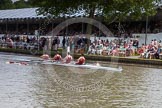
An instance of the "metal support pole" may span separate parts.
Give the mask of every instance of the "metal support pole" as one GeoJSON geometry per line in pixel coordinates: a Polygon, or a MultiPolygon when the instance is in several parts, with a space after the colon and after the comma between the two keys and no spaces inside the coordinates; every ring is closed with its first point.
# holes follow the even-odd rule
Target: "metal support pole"
{"type": "Polygon", "coordinates": [[[100,26],[101,26],[99,23],[99,38],[101,35],[100,30],[100,26]]]}
{"type": "Polygon", "coordinates": [[[18,35],[18,23],[16,23],[16,32],[18,35]]]}
{"type": "Polygon", "coordinates": [[[147,38],[148,26],[148,15],[146,18],[146,27],[145,40],[145,46],[147,43],[147,38]]]}
{"type": "Polygon", "coordinates": [[[6,34],[8,31],[8,22],[6,20],[6,34]]]}
{"type": "Polygon", "coordinates": [[[27,36],[29,33],[29,22],[27,22],[27,36]]]}
{"type": "MultiPolygon", "coordinates": [[[[83,33],[84,31],[84,27],[83,22],[81,22],[82,24],[82,34],[85,34],[83,33]]],[[[82,5],[82,12],[83,10],[83,3],[82,5]]],[[[83,18],[83,14],[82,13],[81,18],[83,18]]]]}
{"type": "Polygon", "coordinates": [[[53,36],[53,19],[52,21],[52,38],[53,36]]]}
{"type": "Polygon", "coordinates": [[[83,22],[82,23],[82,34],[84,34],[84,29],[83,31],[84,27],[83,22]]]}

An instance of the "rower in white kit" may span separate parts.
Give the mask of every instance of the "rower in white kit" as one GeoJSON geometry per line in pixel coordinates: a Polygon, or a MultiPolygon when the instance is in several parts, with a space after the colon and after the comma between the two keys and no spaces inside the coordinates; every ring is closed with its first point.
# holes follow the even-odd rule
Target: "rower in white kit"
{"type": "Polygon", "coordinates": [[[47,60],[50,58],[48,54],[46,53],[44,53],[41,57],[42,59],[47,60]]]}
{"type": "Polygon", "coordinates": [[[70,54],[69,52],[68,52],[66,57],[64,58],[65,62],[63,63],[70,63],[73,59],[73,58],[70,54]]]}

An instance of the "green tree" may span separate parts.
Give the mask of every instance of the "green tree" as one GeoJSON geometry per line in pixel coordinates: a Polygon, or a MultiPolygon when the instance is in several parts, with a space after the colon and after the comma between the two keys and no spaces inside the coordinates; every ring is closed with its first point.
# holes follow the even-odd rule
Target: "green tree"
{"type": "MultiPolygon", "coordinates": [[[[84,16],[88,16],[90,18],[94,18],[95,16],[95,14],[100,15],[103,17],[104,21],[108,23],[106,24],[110,24],[113,22],[119,22],[119,26],[120,24],[120,22],[125,20],[129,18],[130,19],[138,20],[144,16],[151,16],[156,14],[156,11],[157,3],[161,1],[159,0],[38,0],[40,1],[35,0],[31,0],[33,4],[41,8],[38,9],[39,13],[40,14],[44,14],[46,15],[51,14],[55,16],[59,16],[61,14],[65,15],[68,14],[75,14],[75,13],[83,10],[85,11],[84,16]]],[[[89,35],[85,36],[90,39],[90,34],[92,33],[92,25],[88,24],[87,27],[87,34],[89,34],[89,35]]],[[[89,42],[88,45],[89,47],[89,42]]]]}
{"type": "Polygon", "coordinates": [[[32,3],[39,7],[39,14],[51,14],[59,17],[60,13],[65,14],[73,14],[77,12],[83,10],[81,9],[85,10],[85,14],[83,15],[88,15],[88,17],[93,18],[95,14],[101,15],[104,17],[105,21],[108,21],[109,23],[115,21],[122,21],[129,17],[130,18],[135,19],[139,19],[144,16],[150,16],[155,14],[156,12],[156,7],[157,3],[161,0],[38,0],[40,1],[35,0],[31,0],[32,3]]]}
{"type": "Polygon", "coordinates": [[[8,9],[12,9],[13,7],[12,1],[10,0],[0,0],[0,10],[8,9]]]}
{"type": "MultiPolygon", "coordinates": [[[[50,14],[55,16],[59,16],[61,14],[65,15],[68,14],[74,14],[77,12],[84,10],[84,16],[88,16],[90,18],[94,18],[95,16],[95,14],[100,15],[104,18],[105,21],[109,24],[113,22],[120,22],[125,20],[126,19],[134,19],[136,20],[141,18],[144,16],[148,16],[155,15],[156,13],[156,6],[159,1],[160,3],[160,0],[38,0],[31,0],[32,4],[41,8],[38,9],[39,13],[39,14],[43,14],[47,15],[50,14]]],[[[87,33],[90,34],[92,33],[92,25],[88,24],[87,27],[87,33]]],[[[87,35],[87,38],[90,38],[90,35],[87,35]]]]}
{"type": "Polygon", "coordinates": [[[21,0],[14,2],[14,8],[18,9],[19,8],[28,8],[32,7],[32,6],[29,1],[21,0]]]}

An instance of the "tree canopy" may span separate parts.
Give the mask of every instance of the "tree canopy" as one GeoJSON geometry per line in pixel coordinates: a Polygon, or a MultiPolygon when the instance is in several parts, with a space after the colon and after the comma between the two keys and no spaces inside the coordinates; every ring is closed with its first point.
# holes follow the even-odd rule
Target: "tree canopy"
{"type": "Polygon", "coordinates": [[[7,9],[12,9],[13,7],[12,1],[10,0],[0,0],[0,10],[7,9]]]}
{"type": "Polygon", "coordinates": [[[16,9],[23,8],[27,8],[34,7],[31,2],[31,0],[26,1],[24,0],[20,0],[13,2],[11,1],[13,0],[0,0],[0,10],[11,9],[16,9]]]}
{"type": "Polygon", "coordinates": [[[95,14],[103,16],[105,20],[110,21],[121,21],[129,17],[130,18],[135,19],[139,19],[143,16],[150,16],[155,15],[156,11],[156,7],[158,3],[161,0],[38,0],[40,1],[35,0],[31,0],[32,4],[33,4],[36,6],[40,7],[38,11],[39,11],[39,14],[51,14],[57,16],[58,16],[61,14],[73,14],[80,11],[84,10],[85,11],[84,14],[86,17],[87,15],[92,18],[93,18],[95,14]]]}
{"type": "Polygon", "coordinates": [[[31,2],[30,4],[30,0],[28,1],[22,0],[18,0],[20,1],[17,1],[13,3],[15,9],[22,8],[28,8],[32,7],[31,2]]]}

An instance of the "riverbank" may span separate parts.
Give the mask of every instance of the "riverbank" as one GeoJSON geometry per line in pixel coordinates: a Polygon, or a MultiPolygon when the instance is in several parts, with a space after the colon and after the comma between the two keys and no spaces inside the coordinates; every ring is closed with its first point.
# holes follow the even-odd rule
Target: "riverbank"
{"type": "MultiPolygon", "coordinates": [[[[130,64],[128,63],[135,64],[139,64],[154,65],[162,65],[162,60],[158,59],[144,59],[137,57],[139,56],[125,57],[114,57],[110,56],[96,55],[85,55],[86,60],[98,61],[111,62],[127,63],[130,64]]],[[[4,48],[0,48],[0,52],[16,53],[31,55],[32,55],[31,51],[27,50],[15,49],[4,48]]],[[[43,51],[40,51],[35,54],[33,55],[35,56],[39,56],[43,54],[43,51]]],[[[72,55],[74,56],[74,59],[76,59],[80,57],[80,56],[81,55],[77,54],[72,55]]],[[[54,56],[56,52],[57,51],[51,51],[51,56],[54,56]]],[[[61,54],[62,50],[60,48],[58,52],[61,54]]]]}
{"type": "MultiPolygon", "coordinates": [[[[138,64],[154,65],[162,65],[162,60],[158,59],[143,59],[138,57],[140,56],[125,57],[116,57],[108,56],[94,55],[85,55],[85,58],[88,60],[98,61],[111,62],[125,63],[138,64]]],[[[74,55],[74,58],[76,58],[80,57],[80,55],[74,55]]]]}

